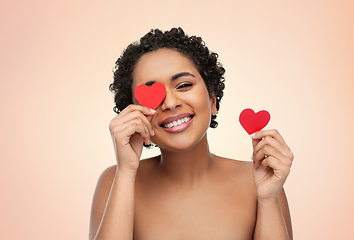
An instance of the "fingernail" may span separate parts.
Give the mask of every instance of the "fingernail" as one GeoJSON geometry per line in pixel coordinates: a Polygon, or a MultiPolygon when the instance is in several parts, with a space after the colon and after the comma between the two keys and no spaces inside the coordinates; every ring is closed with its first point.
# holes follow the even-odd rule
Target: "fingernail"
{"type": "Polygon", "coordinates": [[[253,156],[252,154],[251,159],[254,160],[254,155],[253,156]]]}
{"type": "Polygon", "coordinates": [[[255,137],[256,135],[256,133],[253,133],[249,135],[251,138],[255,137]]]}
{"type": "Polygon", "coordinates": [[[154,136],[155,134],[154,130],[151,130],[151,135],[154,136]]]}
{"type": "Polygon", "coordinates": [[[157,110],[151,109],[149,110],[153,113],[157,112],[155,111],[157,110]]]}

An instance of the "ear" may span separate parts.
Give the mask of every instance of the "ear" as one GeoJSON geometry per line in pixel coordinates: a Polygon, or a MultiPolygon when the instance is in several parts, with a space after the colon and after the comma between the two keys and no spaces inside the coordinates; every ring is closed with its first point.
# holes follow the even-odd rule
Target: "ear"
{"type": "Polygon", "coordinates": [[[216,104],[216,98],[214,94],[210,97],[211,105],[211,114],[214,115],[215,115],[217,111],[216,104]]]}

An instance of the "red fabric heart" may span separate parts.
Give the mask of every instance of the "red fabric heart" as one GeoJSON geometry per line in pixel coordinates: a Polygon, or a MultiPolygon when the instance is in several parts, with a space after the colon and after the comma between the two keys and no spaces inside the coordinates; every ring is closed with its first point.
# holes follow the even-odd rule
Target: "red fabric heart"
{"type": "Polygon", "coordinates": [[[251,134],[261,130],[267,125],[270,120],[270,115],[268,111],[264,110],[262,110],[256,113],[252,110],[252,109],[248,108],[243,110],[240,114],[239,119],[240,123],[244,129],[245,129],[248,134],[251,134]]]}
{"type": "Polygon", "coordinates": [[[142,84],[136,87],[135,92],[135,96],[138,102],[144,106],[148,107],[152,109],[156,109],[164,99],[166,95],[166,90],[165,86],[161,83],[155,83],[150,86],[150,87],[144,84],[142,84]]]}

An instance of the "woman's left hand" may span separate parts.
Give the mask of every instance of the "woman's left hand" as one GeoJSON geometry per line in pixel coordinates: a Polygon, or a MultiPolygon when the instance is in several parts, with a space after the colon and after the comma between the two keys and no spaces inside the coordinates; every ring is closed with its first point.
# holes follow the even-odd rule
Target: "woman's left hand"
{"type": "Polygon", "coordinates": [[[294,156],[282,137],[277,130],[263,130],[250,135],[252,139],[253,150],[253,154],[252,158],[254,166],[254,179],[257,190],[258,198],[259,201],[276,200],[290,171],[294,156]]]}

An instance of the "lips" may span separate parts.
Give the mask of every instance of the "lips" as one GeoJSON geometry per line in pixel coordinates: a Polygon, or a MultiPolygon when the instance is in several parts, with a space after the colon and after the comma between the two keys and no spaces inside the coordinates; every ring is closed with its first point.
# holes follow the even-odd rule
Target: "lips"
{"type": "Polygon", "coordinates": [[[191,114],[185,113],[181,113],[183,114],[178,114],[174,116],[172,116],[164,120],[160,125],[162,127],[166,129],[170,129],[178,127],[182,125],[184,125],[184,123],[188,123],[193,117],[193,115],[191,114]]]}

